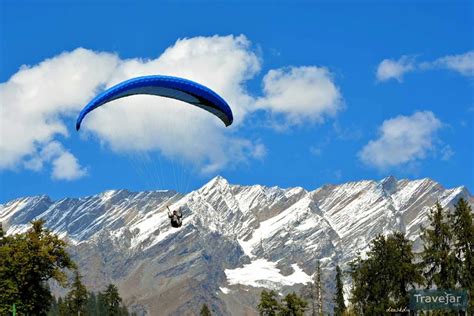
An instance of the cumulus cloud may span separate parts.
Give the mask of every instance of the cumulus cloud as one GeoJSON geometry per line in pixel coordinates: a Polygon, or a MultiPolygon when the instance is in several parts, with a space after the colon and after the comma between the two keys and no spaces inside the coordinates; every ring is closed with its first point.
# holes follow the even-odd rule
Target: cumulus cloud
{"type": "Polygon", "coordinates": [[[52,161],[53,168],[52,175],[52,179],[63,180],[74,180],[82,177],[86,174],[86,170],[79,165],[77,159],[69,152],[65,151],[52,161]]]}
{"type": "Polygon", "coordinates": [[[458,72],[462,75],[467,76],[474,76],[474,51],[471,51],[464,54],[455,55],[451,55],[440,58],[435,61],[431,63],[424,64],[424,67],[429,68],[443,68],[458,72]]]}
{"type": "Polygon", "coordinates": [[[416,63],[414,57],[403,56],[398,60],[386,59],[381,62],[377,68],[376,77],[378,81],[386,81],[392,79],[402,82],[404,74],[418,70],[423,71],[434,69],[446,69],[454,71],[464,76],[474,76],[474,51],[470,51],[466,53],[455,55],[448,55],[437,59],[433,61],[428,61],[416,63]]]}
{"type": "Polygon", "coordinates": [[[113,149],[117,151],[155,150],[172,159],[178,157],[199,167],[201,171],[208,173],[214,172],[233,162],[241,162],[251,156],[256,146],[262,146],[249,140],[236,137],[231,133],[237,129],[245,117],[252,109],[253,99],[243,88],[243,82],[254,76],[260,70],[260,61],[250,48],[251,43],[243,36],[228,36],[224,37],[214,36],[179,40],[156,59],[144,61],[136,59],[121,61],[107,85],[110,86],[128,78],[156,73],[187,78],[210,87],[225,98],[231,104],[235,118],[234,123],[230,129],[225,129],[220,121],[208,113],[179,101],[151,96],[136,96],[118,100],[91,113],[84,122],[84,130],[95,135],[113,149]]]}
{"type": "Polygon", "coordinates": [[[386,81],[392,79],[402,82],[403,80],[403,75],[408,72],[413,71],[415,68],[414,58],[407,56],[402,56],[400,59],[396,60],[389,59],[385,59],[379,64],[377,69],[376,76],[378,81],[386,81]]]}
{"type": "MultiPolygon", "coordinates": [[[[149,60],[133,59],[122,60],[113,54],[95,52],[84,49],[79,49],[45,61],[34,67],[24,67],[7,82],[1,85],[2,113],[2,133],[0,165],[2,169],[13,168],[26,164],[30,168],[36,160],[36,169],[53,160],[41,158],[41,150],[59,135],[68,136],[65,117],[72,123],[74,117],[86,102],[100,90],[132,77],[157,73],[188,78],[208,86],[222,95],[232,106],[236,119],[234,123],[237,127],[250,109],[253,99],[247,94],[242,86],[243,81],[252,77],[260,68],[260,61],[250,48],[250,42],[243,36],[215,36],[179,40],[156,59],[149,60]]],[[[231,161],[241,161],[254,151],[255,145],[250,141],[237,138],[223,128],[215,118],[189,105],[168,99],[145,96],[137,96],[119,100],[90,114],[84,122],[82,131],[99,138],[101,142],[117,151],[156,150],[169,157],[178,156],[211,172],[223,167],[231,161]]],[[[54,177],[58,179],[74,178],[70,174],[63,177],[59,171],[78,163],[71,154],[64,155],[52,165],[54,177]]]]}
{"type": "Polygon", "coordinates": [[[52,173],[51,177],[56,180],[73,180],[81,178],[87,174],[86,168],[81,167],[74,156],[64,148],[62,144],[56,141],[53,141],[46,144],[34,155],[24,162],[24,167],[35,171],[39,171],[43,169],[44,164],[48,163],[52,165],[52,173]]]}
{"type": "Polygon", "coordinates": [[[327,117],[334,117],[343,107],[342,97],[338,88],[335,84],[330,72],[325,68],[312,66],[310,67],[293,67],[271,70],[266,74],[263,80],[263,84],[264,96],[257,100],[257,106],[270,111],[274,114],[284,116],[284,124],[289,125],[296,125],[308,121],[321,122],[327,117]]]}
{"type": "Polygon", "coordinates": [[[377,169],[384,170],[394,167],[421,160],[427,157],[428,154],[434,150],[436,133],[443,125],[441,121],[430,111],[419,111],[410,116],[400,116],[384,121],[379,130],[379,138],[372,140],[359,152],[359,157],[362,162],[377,169]]]}
{"type": "Polygon", "coordinates": [[[0,84],[0,169],[12,169],[21,168],[28,161],[44,161],[40,156],[42,151],[56,136],[68,136],[68,129],[63,118],[75,115],[78,108],[94,95],[99,85],[108,79],[118,60],[115,55],[106,53],[95,53],[81,48],[69,53],[65,53],[51,59],[46,60],[34,67],[23,66],[8,82],[0,84]]]}
{"type": "Polygon", "coordinates": [[[205,172],[211,173],[231,164],[253,159],[262,159],[267,152],[263,143],[237,136],[238,131],[247,116],[257,110],[262,109],[283,115],[293,124],[302,123],[306,120],[322,121],[324,117],[334,116],[341,108],[341,96],[326,68],[306,67],[270,70],[264,80],[264,94],[258,100],[250,95],[244,85],[260,71],[262,61],[253,50],[250,42],[244,35],[238,36],[217,36],[180,39],[155,59],[121,59],[116,54],[92,51],[80,48],[46,60],[35,66],[24,66],[6,82],[0,85],[0,170],[26,168],[38,171],[46,167],[51,168],[52,178],[70,180],[82,176],[86,173],[72,153],[63,147],[59,140],[69,136],[69,129],[73,129],[75,117],[82,107],[97,93],[126,79],[140,75],[160,74],[183,77],[202,83],[223,96],[230,104],[234,113],[234,124],[229,128],[223,128],[222,123],[207,112],[175,100],[150,96],[134,96],[117,100],[92,112],[83,122],[81,134],[100,141],[103,145],[117,152],[156,151],[170,158],[178,157],[205,172]],[[48,155],[47,151],[59,146],[63,151],[48,155]]]}

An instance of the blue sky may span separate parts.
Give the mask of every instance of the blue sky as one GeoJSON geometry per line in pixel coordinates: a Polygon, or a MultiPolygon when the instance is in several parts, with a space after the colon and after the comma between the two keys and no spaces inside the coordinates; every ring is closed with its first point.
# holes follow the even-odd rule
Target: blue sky
{"type": "Polygon", "coordinates": [[[0,5],[0,103],[0,202],[27,195],[47,194],[55,198],[93,194],[109,189],[149,190],[163,188],[184,191],[197,188],[216,175],[222,175],[232,183],[274,185],[284,187],[301,186],[312,190],[324,184],[369,179],[380,179],[389,175],[404,178],[430,177],[447,187],[466,185],[472,193],[474,186],[474,113],[473,90],[474,60],[473,1],[388,1],[250,2],[185,1],[173,2],[135,1],[2,1],[0,5]],[[103,88],[130,77],[158,73],[187,77],[207,85],[222,95],[233,108],[237,122],[228,130],[206,112],[195,110],[178,103],[154,97],[132,97],[128,103],[112,104],[91,116],[87,126],[78,134],[74,129],[75,118],[82,107],[103,88]]]}

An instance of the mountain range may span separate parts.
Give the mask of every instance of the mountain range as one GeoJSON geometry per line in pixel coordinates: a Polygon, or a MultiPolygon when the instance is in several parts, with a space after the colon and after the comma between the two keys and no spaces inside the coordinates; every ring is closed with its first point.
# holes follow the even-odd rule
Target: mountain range
{"type": "MultiPolygon", "coordinates": [[[[331,309],[336,264],[347,269],[347,263],[368,249],[371,240],[378,235],[400,231],[413,241],[415,250],[422,246],[419,238],[420,226],[427,223],[427,212],[437,201],[449,209],[461,196],[474,205],[474,198],[464,186],[448,189],[428,178],[415,180],[399,179],[390,176],[379,181],[367,180],[334,185],[325,185],[311,192],[300,187],[289,188],[269,187],[259,185],[245,186],[231,184],[223,177],[216,177],[200,188],[187,194],[163,190],[143,192],[130,192],[126,190],[112,190],[81,198],[65,198],[53,202],[47,195],[19,198],[0,205],[0,221],[8,234],[26,231],[32,219],[43,218],[47,227],[68,241],[70,253],[78,264],[85,285],[92,290],[101,291],[109,283],[116,283],[127,307],[141,315],[196,315],[204,302],[218,315],[255,315],[260,291],[264,288],[273,289],[282,294],[298,290],[312,278],[317,260],[321,264],[323,276],[325,307],[331,309]],[[183,210],[183,227],[176,229],[171,227],[167,215],[167,207],[183,210]]],[[[59,296],[65,290],[53,285],[54,292],[59,296]]],[[[351,281],[345,278],[346,289],[351,281]]]]}

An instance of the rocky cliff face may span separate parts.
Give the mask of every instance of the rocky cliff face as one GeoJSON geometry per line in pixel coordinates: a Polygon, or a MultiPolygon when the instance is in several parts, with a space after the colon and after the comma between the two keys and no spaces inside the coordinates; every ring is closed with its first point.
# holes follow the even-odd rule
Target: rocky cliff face
{"type": "Polygon", "coordinates": [[[29,197],[13,200],[0,206],[0,219],[9,234],[24,231],[33,218],[44,218],[48,227],[70,242],[70,249],[84,276],[84,283],[91,289],[100,290],[110,282],[117,284],[122,296],[130,307],[141,314],[154,315],[197,315],[202,303],[207,302],[218,315],[253,315],[261,287],[272,288],[282,293],[297,289],[310,280],[317,260],[321,262],[328,293],[326,299],[330,301],[335,265],[344,265],[360,251],[367,249],[369,243],[377,234],[401,231],[415,241],[415,247],[421,246],[417,237],[420,225],[426,221],[427,210],[437,201],[448,208],[461,197],[474,201],[465,187],[447,189],[430,179],[412,180],[398,180],[390,176],[380,181],[363,181],[324,186],[314,191],[307,191],[302,188],[285,189],[274,187],[234,185],[217,176],[201,188],[186,195],[170,191],[160,191],[133,193],[125,190],[109,191],[90,197],[52,201],[47,196],[29,197]],[[179,207],[183,209],[184,223],[181,229],[171,229],[166,214],[166,205],[173,209],[179,207]]]}

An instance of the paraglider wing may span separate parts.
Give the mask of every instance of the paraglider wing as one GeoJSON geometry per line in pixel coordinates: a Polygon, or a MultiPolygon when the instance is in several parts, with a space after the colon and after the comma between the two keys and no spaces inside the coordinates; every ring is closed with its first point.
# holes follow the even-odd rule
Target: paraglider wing
{"type": "Polygon", "coordinates": [[[192,104],[205,110],[215,115],[223,121],[226,126],[232,125],[233,119],[233,115],[229,106],[223,98],[210,89],[198,83],[182,78],[167,76],[156,75],[154,76],[147,76],[130,79],[108,89],[97,96],[90,102],[86,105],[79,115],[76,122],[76,130],[80,129],[81,123],[85,116],[93,110],[111,101],[132,95],[143,94],[153,95],[175,99],[192,104]]]}

